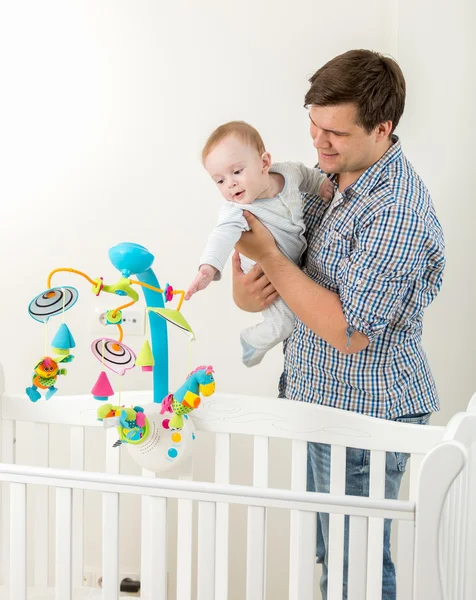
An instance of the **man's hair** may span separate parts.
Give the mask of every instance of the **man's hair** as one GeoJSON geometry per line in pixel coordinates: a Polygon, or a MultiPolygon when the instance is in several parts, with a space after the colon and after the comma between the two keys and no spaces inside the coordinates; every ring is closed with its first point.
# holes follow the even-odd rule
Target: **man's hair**
{"type": "Polygon", "coordinates": [[[305,106],[333,106],[345,103],[354,103],[357,108],[357,123],[369,132],[373,130],[377,125],[386,121],[392,121],[392,133],[396,128],[404,110],[406,88],[404,76],[399,66],[393,59],[376,52],[368,50],[351,50],[332,59],[317,71],[310,79],[311,86],[305,97],[305,106]]]}
{"type": "Polygon", "coordinates": [[[212,132],[205,144],[202,153],[202,162],[203,164],[210,153],[222,140],[231,135],[236,136],[241,142],[254,148],[257,150],[260,156],[266,151],[262,138],[256,129],[244,121],[231,121],[220,126],[212,132]]]}

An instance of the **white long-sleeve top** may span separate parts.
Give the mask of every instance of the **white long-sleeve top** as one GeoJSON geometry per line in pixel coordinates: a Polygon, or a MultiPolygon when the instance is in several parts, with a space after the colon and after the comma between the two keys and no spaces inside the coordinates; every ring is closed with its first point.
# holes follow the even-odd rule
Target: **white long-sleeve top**
{"type": "Polygon", "coordinates": [[[307,192],[311,194],[318,194],[321,185],[325,177],[318,169],[305,167],[302,163],[283,162],[271,165],[270,172],[280,173],[285,181],[283,189],[275,198],[258,199],[250,204],[241,204],[230,201],[224,201],[219,212],[218,222],[209,237],[204,251],[200,259],[200,265],[207,264],[211,265],[218,270],[215,279],[220,279],[225,264],[243,231],[250,230],[242,211],[247,210],[256,216],[271,232],[279,248],[291,260],[297,264],[306,247],[306,240],[304,236],[305,228],[303,217],[303,207],[300,192],[307,192]]]}

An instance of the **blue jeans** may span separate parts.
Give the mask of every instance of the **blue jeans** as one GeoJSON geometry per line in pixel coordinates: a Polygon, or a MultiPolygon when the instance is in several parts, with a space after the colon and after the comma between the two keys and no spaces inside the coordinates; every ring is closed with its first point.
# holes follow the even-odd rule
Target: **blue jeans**
{"type": "MultiPolygon", "coordinates": [[[[310,442],[308,449],[307,490],[329,494],[330,488],[330,445],[310,442]]],[[[369,496],[370,451],[352,448],[347,448],[346,453],[347,466],[346,471],[346,495],[369,496]]],[[[386,459],[386,471],[385,498],[397,500],[401,482],[409,455],[404,453],[387,452],[386,459]]],[[[395,567],[391,558],[390,543],[391,520],[385,520],[384,531],[382,600],[396,600],[396,586],[395,567]]],[[[329,518],[328,514],[319,513],[317,521],[317,546],[316,550],[317,562],[322,564],[322,575],[320,585],[323,600],[327,600],[328,560],[327,550],[328,546],[329,518]]],[[[345,521],[343,600],[347,600],[348,546],[348,516],[345,521]]],[[[399,417],[395,421],[417,424],[428,424],[431,414],[422,415],[399,417]]]]}

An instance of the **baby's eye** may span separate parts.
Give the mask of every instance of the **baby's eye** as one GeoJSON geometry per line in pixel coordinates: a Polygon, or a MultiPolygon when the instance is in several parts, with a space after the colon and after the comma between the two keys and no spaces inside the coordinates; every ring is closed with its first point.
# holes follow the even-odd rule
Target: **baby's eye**
{"type": "Polygon", "coordinates": [[[238,175],[242,173],[241,172],[244,170],[242,169],[238,170],[237,169],[234,173],[234,175],[238,175]]]}
{"type": "Polygon", "coordinates": [[[224,181],[225,180],[221,179],[216,182],[218,186],[219,185],[222,185],[224,181]]]}

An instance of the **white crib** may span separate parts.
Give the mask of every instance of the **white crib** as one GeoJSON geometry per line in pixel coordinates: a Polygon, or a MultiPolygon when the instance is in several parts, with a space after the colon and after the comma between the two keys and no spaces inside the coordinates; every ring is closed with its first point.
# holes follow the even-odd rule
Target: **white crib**
{"type": "MultiPolygon", "coordinates": [[[[120,503],[125,495],[140,496],[140,597],[147,600],[171,599],[228,600],[310,600],[320,597],[316,581],[316,512],[330,513],[330,535],[328,600],[342,600],[345,514],[350,516],[348,600],[377,600],[381,598],[383,518],[393,519],[393,536],[399,548],[392,554],[396,563],[398,600],[468,600],[476,597],[473,564],[476,528],[473,507],[476,496],[473,449],[476,433],[475,397],[465,413],[458,413],[445,428],[388,422],[314,405],[270,398],[217,395],[205,400],[193,416],[198,437],[215,438],[208,446],[213,481],[197,481],[189,464],[176,479],[159,477],[148,471],[136,476],[120,474],[120,463],[126,449],[111,447],[117,436],[113,430],[94,432],[105,439],[105,472],[85,471],[85,458],[90,427],[102,427],[96,419],[97,402],[89,396],[56,397],[33,404],[23,396],[4,394],[1,399],[2,562],[2,600],[95,598],[115,600],[120,596],[120,503]],[[102,590],[84,587],[85,494],[93,491],[102,495],[102,590]],[[332,444],[331,494],[306,493],[306,457],[308,440],[332,444]],[[370,449],[370,498],[345,496],[345,447],[370,449]],[[385,451],[410,452],[408,499],[384,500],[385,451]],[[279,508],[284,530],[289,530],[287,560],[270,564],[269,513],[279,508]],[[235,437],[242,444],[242,434],[253,437],[252,485],[234,484],[233,466],[245,461],[239,456],[233,460],[235,437]],[[50,468],[51,429],[65,425],[70,441],[69,469],[50,468]],[[247,508],[246,558],[239,557],[230,536],[231,509],[236,504],[247,508]],[[270,446],[278,439],[283,469],[289,465],[289,489],[269,487],[270,446]],[[34,424],[35,466],[15,464],[20,451],[17,429],[26,422],[34,424]],[[246,560],[242,589],[233,582],[234,566],[246,560]],[[27,501],[33,502],[33,524],[27,520],[27,501]],[[272,584],[278,574],[287,582],[277,590],[272,584]],[[170,517],[173,502],[177,512],[175,521],[170,517]],[[171,557],[170,539],[176,540],[171,557]]],[[[149,392],[122,394],[121,403],[147,405],[152,399],[149,392]]]]}

